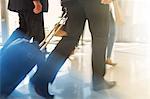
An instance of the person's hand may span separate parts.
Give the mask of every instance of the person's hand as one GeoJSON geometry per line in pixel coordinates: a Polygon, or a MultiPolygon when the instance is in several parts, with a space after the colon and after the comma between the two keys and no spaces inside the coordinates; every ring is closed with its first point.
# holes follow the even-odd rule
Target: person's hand
{"type": "Polygon", "coordinates": [[[34,0],[33,3],[35,7],[34,6],[33,12],[36,14],[40,14],[38,13],[42,12],[42,5],[40,1],[38,0],[34,0]]]}
{"type": "Polygon", "coordinates": [[[113,1],[111,0],[101,0],[101,3],[104,4],[109,4],[113,1]]]}

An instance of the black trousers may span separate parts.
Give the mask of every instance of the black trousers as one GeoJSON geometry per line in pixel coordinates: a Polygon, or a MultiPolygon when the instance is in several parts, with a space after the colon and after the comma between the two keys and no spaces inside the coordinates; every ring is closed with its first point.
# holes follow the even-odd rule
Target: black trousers
{"type": "Polygon", "coordinates": [[[20,29],[30,37],[34,37],[34,40],[39,42],[37,43],[39,43],[45,38],[44,25],[43,13],[37,14],[32,13],[34,12],[28,11],[20,11],[18,12],[19,18],[19,26],[20,24],[19,29],[20,29]]]}
{"type": "Polygon", "coordinates": [[[80,1],[67,6],[66,5],[68,12],[68,19],[65,28],[68,34],[68,36],[62,38],[55,48],[49,56],[46,63],[47,64],[45,68],[44,67],[40,67],[32,79],[34,79],[38,81],[44,81],[42,80],[43,78],[45,82],[53,82],[57,74],[57,73],[71,53],[75,48],[75,47],[78,43],[79,39],[82,34],[84,29],[85,21],[88,20],[89,24],[89,28],[91,32],[92,40],[92,58],[93,78],[93,82],[96,82],[101,80],[105,74],[105,54],[109,28],[109,6],[107,5],[100,4],[100,1],[98,0],[80,0],[80,1]]]}

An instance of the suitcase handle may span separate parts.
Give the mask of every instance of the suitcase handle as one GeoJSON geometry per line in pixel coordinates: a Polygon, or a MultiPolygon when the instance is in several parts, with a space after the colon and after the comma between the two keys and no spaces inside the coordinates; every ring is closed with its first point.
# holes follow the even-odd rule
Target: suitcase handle
{"type": "Polygon", "coordinates": [[[44,48],[46,48],[47,45],[48,45],[51,39],[55,36],[56,33],[57,33],[62,27],[64,25],[67,19],[69,18],[65,16],[67,15],[67,11],[65,11],[65,13],[63,15],[60,20],[56,24],[53,29],[50,31],[50,33],[45,37],[44,40],[39,44],[40,50],[43,50],[44,48]],[[63,22],[62,21],[63,21],[63,22]],[[62,22],[62,23],[61,22],[62,22]],[[61,23],[61,24],[60,24],[61,23]]]}

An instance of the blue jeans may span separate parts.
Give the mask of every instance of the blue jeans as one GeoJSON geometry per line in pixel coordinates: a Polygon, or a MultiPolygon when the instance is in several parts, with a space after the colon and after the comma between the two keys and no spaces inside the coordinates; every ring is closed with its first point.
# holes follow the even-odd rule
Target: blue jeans
{"type": "Polygon", "coordinates": [[[109,28],[108,39],[106,53],[108,54],[106,54],[108,59],[109,57],[110,59],[112,52],[113,47],[115,40],[115,35],[116,29],[115,22],[113,18],[112,14],[110,11],[109,22],[109,28]]]}

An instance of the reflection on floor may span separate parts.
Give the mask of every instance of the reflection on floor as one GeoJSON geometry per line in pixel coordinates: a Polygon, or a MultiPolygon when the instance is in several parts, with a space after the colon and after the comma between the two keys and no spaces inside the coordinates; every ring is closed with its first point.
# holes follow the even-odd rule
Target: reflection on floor
{"type": "MultiPolygon", "coordinates": [[[[127,43],[116,43],[114,49],[113,54],[112,56],[114,61],[118,63],[117,66],[113,67],[107,65],[107,70],[106,79],[111,80],[115,80],[117,81],[117,85],[113,88],[109,90],[105,90],[97,92],[93,91],[91,88],[91,73],[92,75],[90,58],[91,56],[91,51],[90,47],[91,47],[90,43],[87,43],[82,46],[80,46],[76,49],[75,54],[70,57],[71,58],[67,60],[64,65],[59,72],[56,79],[53,84],[49,86],[49,92],[55,94],[55,99],[150,99],[150,67],[150,62],[148,58],[149,58],[150,54],[150,46],[149,44],[127,43]]],[[[43,99],[35,93],[34,89],[30,85],[28,81],[31,76],[36,70],[36,66],[33,70],[26,78],[16,89],[11,95],[8,99],[43,99]]],[[[49,46],[49,51],[51,51],[54,46],[53,44],[49,46]]]]}

